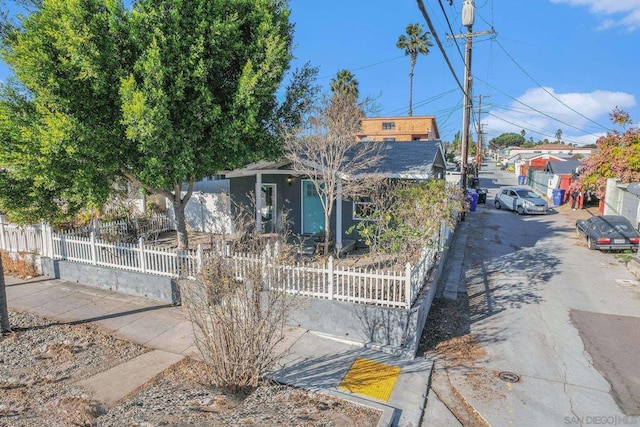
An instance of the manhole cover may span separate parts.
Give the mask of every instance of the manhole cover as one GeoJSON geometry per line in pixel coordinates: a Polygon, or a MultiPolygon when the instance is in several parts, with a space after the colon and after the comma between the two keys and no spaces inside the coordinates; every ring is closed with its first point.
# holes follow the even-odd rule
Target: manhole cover
{"type": "Polygon", "coordinates": [[[503,381],[511,383],[516,383],[520,381],[520,377],[516,374],[512,372],[505,371],[498,373],[498,377],[503,381]]]}

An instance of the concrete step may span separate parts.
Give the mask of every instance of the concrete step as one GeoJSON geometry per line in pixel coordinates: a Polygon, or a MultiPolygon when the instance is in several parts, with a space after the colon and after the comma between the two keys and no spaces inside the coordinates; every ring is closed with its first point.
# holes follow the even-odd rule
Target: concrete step
{"type": "Polygon", "coordinates": [[[159,350],[153,350],[91,377],[80,381],[77,384],[87,389],[92,399],[99,401],[107,407],[115,404],[133,393],[150,380],[184,358],[184,356],[159,350]]]}

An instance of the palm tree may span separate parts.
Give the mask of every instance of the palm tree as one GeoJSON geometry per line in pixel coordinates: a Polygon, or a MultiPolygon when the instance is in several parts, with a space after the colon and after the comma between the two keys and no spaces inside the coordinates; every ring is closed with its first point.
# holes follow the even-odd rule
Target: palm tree
{"type": "Polygon", "coordinates": [[[345,94],[343,95],[353,96],[356,100],[359,94],[358,83],[353,74],[347,69],[339,70],[336,77],[331,80],[330,86],[331,90],[334,95],[345,94]]]}
{"type": "Polygon", "coordinates": [[[396,44],[396,47],[405,51],[405,55],[410,56],[411,64],[409,76],[410,78],[410,85],[409,108],[408,115],[412,117],[412,95],[414,68],[416,63],[418,54],[427,55],[432,44],[430,34],[427,32],[423,32],[423,26],[415,22],[415,24],[409,24],[406,28],[406,34],[402,34],[399,38],[396,44]]]}
{"type": "Polygon", "coordinates": [[[7,303],[5,282],[4,277],[4,273],[2,263],[2,259],[0,256],[0,334],[6,333],[10,331],[10,327],[9,323],[7,303]]]}

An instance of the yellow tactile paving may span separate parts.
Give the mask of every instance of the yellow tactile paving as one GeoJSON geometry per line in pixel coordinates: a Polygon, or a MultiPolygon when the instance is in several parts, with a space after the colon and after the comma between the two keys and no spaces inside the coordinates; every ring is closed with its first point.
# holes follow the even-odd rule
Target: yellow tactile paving
{"type": "Polygon", "coordinates": [[[338,387],[351,392],[360,394],[384,401],[388,400],[401,369],[397,367],[380,363],[362,358],[357,358],[338,387]]]}

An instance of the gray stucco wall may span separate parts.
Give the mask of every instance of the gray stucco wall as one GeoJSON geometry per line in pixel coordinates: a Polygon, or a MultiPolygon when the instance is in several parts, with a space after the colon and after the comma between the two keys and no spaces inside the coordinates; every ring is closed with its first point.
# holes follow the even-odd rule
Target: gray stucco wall
{"type": "MultiPolygon", "coordinates": [[[[295,176],[291,184],[287,183],[287,175],[270,175],[266,174],[261,177],[263,184],[276,184],[278,216],[286,212],[290,230],[293,234],[301,234],[302,215],[301,190],[301,186],[302,178],[295,176]]],[[[253,194],[255,190],[255,176],[250,176],[246,177],[230,178],[230,193],[234,204],[249,206],[250,202],[249,193],[253,194]]],[[[349,227],[358,221],[353,219],[353,202],[350,200],[343,200],[342,218],[343,224],[343,231],[342,236],[343,240],[347,239],[356,240],[360,239],[357,233],[347,234],[345,232],[349,227]]],[[[331,218],[332,230],[335,234],[337,208],[334,207],[331,218]]]]}
{"type": "Polygon", "coordinates": [[[158,301],[174,304],[180,304],[180,299],[177,284],[171,278],[102,267],[68,261],[53,260],[49,258],[42,258],[43,274],[54,278],[82,284],[134,296],[147,298],[158,301]]]}

